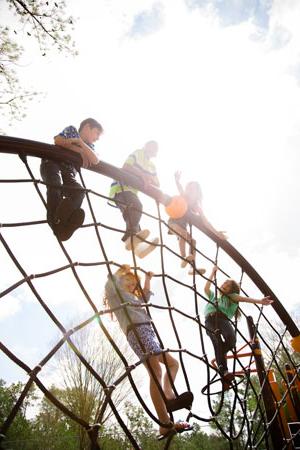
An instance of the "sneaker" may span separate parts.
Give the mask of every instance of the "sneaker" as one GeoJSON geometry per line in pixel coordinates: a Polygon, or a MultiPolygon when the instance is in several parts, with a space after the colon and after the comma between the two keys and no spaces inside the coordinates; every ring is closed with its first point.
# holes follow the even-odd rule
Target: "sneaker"
{"type": "Polygon", "coordinates": [[[54,233],[56,236],[60,241],[64,241],[68,240],[79,227],[83,224],[85,216],[84,210],[80,208],[77,208],[71,215],[67,224],[62,224],[54,225],[53,229],[54,233]]]}
{"type": "Polygon", "coordinates": [[[173,412],[184,408],[191,409],[194,397],[192,393],[193,392],[188,391],[181,394],[177,397],[173,399],[167,400],[166,401],[166,407],[168,412],[173,412]]]}
{"type": "Polygon", "coordinates": [[[233,373],[230,373],[228,372],[224,374],[222,378],[222,386],[224,391],[228,391],[230,389],[232,381],[233,381],[235,377],[233,373]]]}
{"type": "Polygon", "coordinates": [[[190,263],[195,260],[195,256],[193,255],[188,255],[188,256],[184,258],[181,262],[181,268],[185,268],[188,263],[190,263]]]}
{"type": "Polygon", "coordinates": [[[125,246],[126,250],[132,250],[132,244],[134,250],[136,246],[141,243],[141,240],[145,240],[150,235],[150,231],[146,229],[140,231],[134,235],[128,237],[125,242],[125,246]]]}
{"type": "MultiPolygon", "coordinates": [[[[200,275],[204,275],[206,273],[206,269],[204,268],[195,268],[195,275],[200,274],[200,275]]],[[[194,273],[194,269],[190,269],[188,273],[189,275],[193,275],[194,273]]]]}
{"type": "Polygon", "coordinates": [[[156,238],[151,241],[151,244],[141,243],[135,248],[135,255],[142,259],[153,251],[159,243],[159,238],[156,238]]]}
{"type": "Polygon", "coordinates": [[[66,225],[74,212],[74,207],[71,202],[69,198],[64,198],[59,204],[55,212],[54,224],[58,225],[59,224],[66,225]]]}

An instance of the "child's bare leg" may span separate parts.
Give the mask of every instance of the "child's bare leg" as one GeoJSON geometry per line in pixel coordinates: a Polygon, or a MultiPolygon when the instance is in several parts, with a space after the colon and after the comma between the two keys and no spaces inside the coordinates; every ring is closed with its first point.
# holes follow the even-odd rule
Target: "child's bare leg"
{"type": "Polygon", "coordinates": [[[186,243],[188,244],[189,248],[189,255],[185,258],[190,262],[195,261],[196,255],[196,242],[187,231],[186,233],[186,243]]]}
{"type": "MultiPolygon", "coordinates": [[[[196,240],[191,238],[190,245],[190,257],[186,257],[191,261],[194,261],[195,265],[196,263],[196,240]]],[[[207,271],[203,268],[196,267],[197,272],[198,272],[203,275],[203,274],[207,271]]],[[[194,271],[192,267],[191,270],[189,272],[190,275],[193,275],[194,271]]]]}
{"type": "Polygon", "coordinates": [[[192,251],[193,241],[189,233],[183,228],[179,225],[173,223],[170,227],[173,232],[178,235],[179,241],[179,249],[181,257],[185,259],[181,263],[181,267],[185,267],[187,264],[187,260],[190,261],[194,260],[195,256],[195,248],[193,253],[192,251]],[[188,257],[186,257],[186,244],[189,244],[191,248],[190,253],[188,257]]]}
{"type": "MultiPolygon", "coordinates": [[[[166,424],[170,422],[170,418],[167,411],[165,403],[162,397],[156,382],[149,369],[148,365],[150,365],[153,372],[160,386],[162,386],[162,372],[159,360],[159,356],[152,356],[145,365],[148,371],[150,380],[150,395],[158,417],[161,422],[166,424]]],[[[165,433],[170,429],[160,426],[160,433],[165,433]]]]}
{"type": "Polygon", "coordinates": [[[186,256],[186,242],[183,238],[179,237],[179,246],[180,254],[184,259],[186,256]]]}
{"type": "Polygon", "coordinates": [[[173,390],[171,381],[174,383],[176,376],[178,371],[179,365],[178,361],[170,354],[168,353],[163,354],[165,355],[159,355],[160,362],[167,365],[168,369],[168,371],[166,367],[166,371],[164,375],[163,384],[163,390],[165,394],[167,399],[171,399],[175,398],[175,395],[173,390]]]}
{"type": "Polygon", "coordinates": [[[195,261],[196,255],[196,240],[191,238],[191,236],[189,236],[190,238],[190,253],[193,257],[194,262],[195,261]]]}

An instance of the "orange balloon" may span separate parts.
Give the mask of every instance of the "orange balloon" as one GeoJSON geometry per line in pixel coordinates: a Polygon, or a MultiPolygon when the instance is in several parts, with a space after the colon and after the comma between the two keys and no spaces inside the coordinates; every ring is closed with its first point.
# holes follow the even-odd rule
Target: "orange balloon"
{"type": "Polygon", "coordinates": [[[188,207],[187,203],[183,196],[173,196],[170,202],[165,208],[166,213],[172,218],[175,219],[183,217],[187,211],[188,207]]]}

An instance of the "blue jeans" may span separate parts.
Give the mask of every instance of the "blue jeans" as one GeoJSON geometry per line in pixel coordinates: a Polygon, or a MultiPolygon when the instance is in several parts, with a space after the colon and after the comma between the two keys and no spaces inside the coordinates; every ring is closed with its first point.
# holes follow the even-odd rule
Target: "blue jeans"
{"type": "Polygon", "coordinates": [[[211,315],[206,316],[205,321],[206,333],[210,338],[212,342],[214,348],[217,365],[221,375],[228,371],[226,356],[227,352],[235,347],[236,342],[236,338],[235,331],[231,323],[226,316],[221,313],[209,314],[211,315]]]}

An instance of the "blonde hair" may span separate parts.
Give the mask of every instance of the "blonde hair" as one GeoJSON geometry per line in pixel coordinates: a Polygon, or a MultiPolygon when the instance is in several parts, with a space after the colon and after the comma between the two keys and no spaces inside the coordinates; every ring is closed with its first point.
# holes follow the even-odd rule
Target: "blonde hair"
{"type": "MultiPolygon", "coordinates": [[[[129,266],[127,265],[123,265],[112,275],[120,279],[133,279],[136,283],[135,287],[133,291],[130,291],[130,294],[132,294],[140,299],[142,295],[140,284],[140,277],[132,271],[131,271],[129,266]]],[[[110,309],[107,291],[105,290],[103,298],[103,303],[106,309],[110,309]]],[[[111,318],[113,317],[113,313],[111,313],[111,318]]]]}

